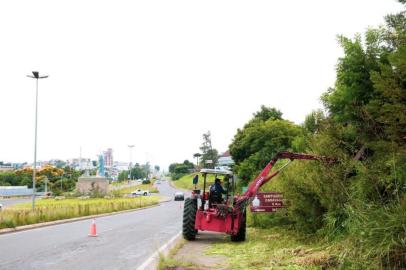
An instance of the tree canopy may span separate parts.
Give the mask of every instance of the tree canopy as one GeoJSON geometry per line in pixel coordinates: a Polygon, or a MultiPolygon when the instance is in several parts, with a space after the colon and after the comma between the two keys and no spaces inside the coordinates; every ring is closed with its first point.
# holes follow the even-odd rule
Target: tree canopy
{"type": "MultiPolygon", "coordinates": [[[[348,263],[347,267],[353,269],[399,269],[406,267],[405,227],[406,221],[405,209],[406,205],[406,12],[386,16],[386,25],[376,29],[368,29],[364,35],[357,35],[353,38],[339,36],[339,45],[343,48],[344,56],[338,59],[336,83],[321,96],[326,111],[314,111],[307,116],[301,127],[281,118],[276,109],[272,109],[262,106],[260,111],[236,133],[230,147],[230,151],[236,164],[235,168],[244,185],[257,174],[277,151],[286,150],[300,151],[335,157],[339,162],[331,165],[316,162],[296,161],[277,178],[263,188],[282,192],[289,206],[286,210],[271,216],[252,216],[254,225],[264,226],[282,221],[289,224],[302,233],[323,236],[328,240],[344,239],[347,248],[340,258],[348,263]]],[[[406,4],[406,0],[401,0],[400,3],[406,4]]]]}

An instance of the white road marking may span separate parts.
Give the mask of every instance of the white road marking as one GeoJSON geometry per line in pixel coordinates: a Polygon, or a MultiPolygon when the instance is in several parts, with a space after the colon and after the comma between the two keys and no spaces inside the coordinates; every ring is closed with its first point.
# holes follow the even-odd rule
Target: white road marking
{"type": "Polygon", "coordinates": [[[170,248],[174,241],[180,236],[182,232],[180,232],[173,237],[166,243],[162,246],[147,259],[142,265],[137,268],[137,270],[155,270],[157,265],[153,265],[155,260],[155,264],[158,260],[159,256],[160,253],[164,253],[166,250],[166,249],[170,248]]]}

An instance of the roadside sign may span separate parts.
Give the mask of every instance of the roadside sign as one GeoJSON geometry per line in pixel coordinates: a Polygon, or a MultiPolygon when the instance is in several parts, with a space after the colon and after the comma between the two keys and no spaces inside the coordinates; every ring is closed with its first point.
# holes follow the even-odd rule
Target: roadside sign
{"type": "Polygon", "coordinates": [[[257,193],[257,194],[251,204],[251,212],[256,213],[276,212],[278,208],[279,209],[284,207],[283,200],[283,193],[269,192],[267,193],[257,193]]]}
{"type": "Polygon", "coordinates": [[[196,185],[197,185],[198,181],[198,175],[196,174],[193,179],[193,184],[196,185]]]}

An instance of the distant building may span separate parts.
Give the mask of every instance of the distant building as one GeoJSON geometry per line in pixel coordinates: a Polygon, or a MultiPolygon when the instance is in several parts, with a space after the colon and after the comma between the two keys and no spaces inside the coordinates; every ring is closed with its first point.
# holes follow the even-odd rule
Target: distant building
{"type": "Polygon", "coordinates": [[[130,164],[127,162],[123,162],[115,161],[114,164],[114,168],[120,172],[126,170],[128,170],[130,164]]]}
{"type": "Polygon", "coordinates": [[[90,169],[88,170],[94,169],[93,163],[92,163],[91,159],[87,158],[83,158],[79,159],[80,158],[75,158],[67,161],[67,165],[74,168],[78,170],[83,170],[90,169]]]}
{"type": "Polygon", "coordinates": [[[110,148],[108,148],[106,152],[105,150],[103,153],[104,159],[104,164],[105,168],[112,168],[113,166],[113,150],[110,148]]]}
{"type": "Polygon", "coordinates": [[[227,151],[220,155],[218,161],[218,166],[231,166],[235,164],[233,160],[229,151],[227,151]]]}
{"type": "MultiPolygon", "coordinates": [[[[38,170],[45,166],[49,164],[49,162],[45,161],[36,161],[36,169],[38,170]]],[[[24,165],[23,164],[22,168],[29,168],[33,169],[34,167],[34,163],[28,163],[24,165]]]]}
{"type": "Polygon", "coordinates": [[[0,172],[14,171],[12,170],[16,169],[10,164],[6,164],[4,165],[0,165],[0,172]]]}

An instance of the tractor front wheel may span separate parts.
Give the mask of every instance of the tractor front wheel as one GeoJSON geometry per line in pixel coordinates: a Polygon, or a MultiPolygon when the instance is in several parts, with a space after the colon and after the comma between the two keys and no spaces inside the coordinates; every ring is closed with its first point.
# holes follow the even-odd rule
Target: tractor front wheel
{"type": "Polygon", "coordinates": [[[240,242],[245,241],[246,237],[246,211],[244,211],[241,218],[240,223],[239,229],[236,235],[231,235],[231,241],[236,242],[240,242]]]}
{"type": "Polygon", "coordinates": [[[186,198],[185,202],[184,202],[183,223],[183,237],[187,240],[195,240],[197,232],[197,230],[195,230],[195,221],[197,209],[197,201],[196,199],[186,198]]]}

